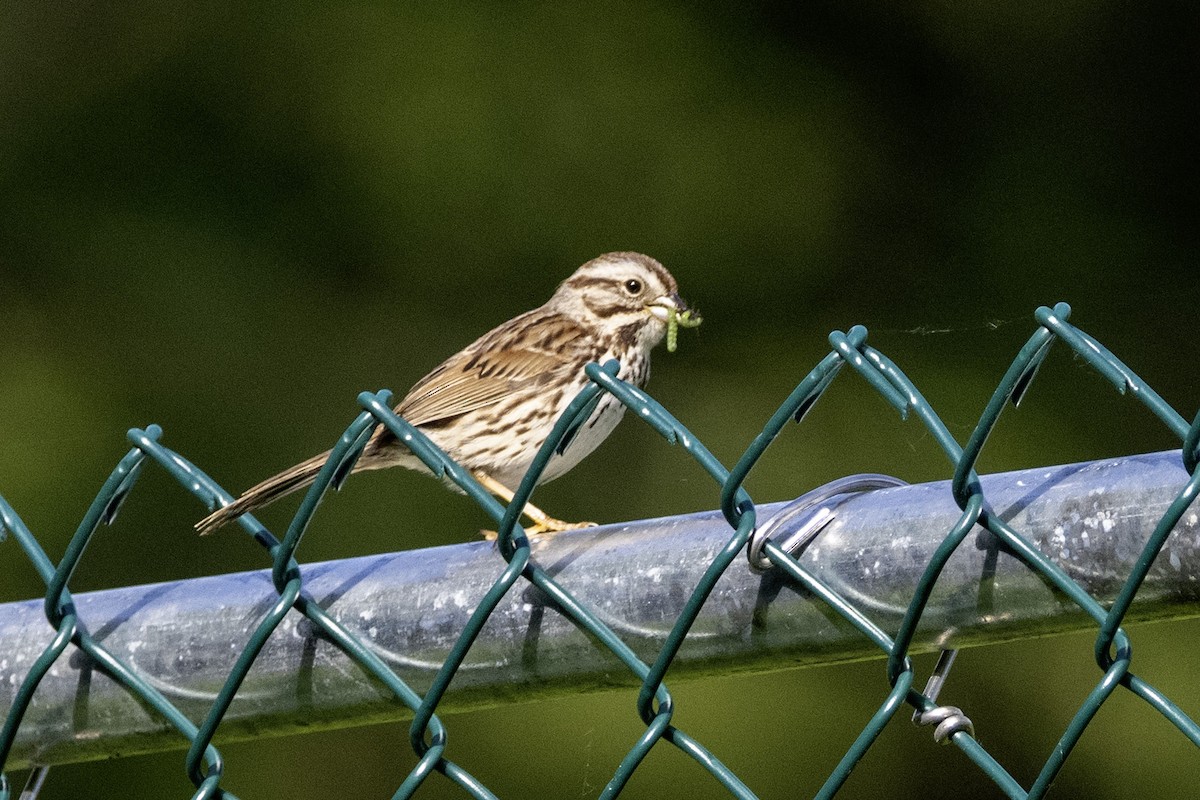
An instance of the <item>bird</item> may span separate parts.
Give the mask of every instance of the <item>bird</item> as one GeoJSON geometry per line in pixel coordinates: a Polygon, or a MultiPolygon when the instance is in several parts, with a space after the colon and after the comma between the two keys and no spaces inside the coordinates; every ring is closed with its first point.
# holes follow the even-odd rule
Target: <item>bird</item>
{"type": "MultiPolygon", "coordinates": [[[[618,378],[641,388],[650,376],[650,353],[680,318],[693,327],[700,318],[680,297],[676,280],[655,258],[635,252],[609,252],[586,262],[561,283],[546,303],[499,325],[441,363],[413,386],[395,407],[396,412],[474,476],[485,489],[507,503],[568,403],[590,382],[583,369],[589,362],[618,361],[618,378]]],[[[206,535],[241,516],[311,484],[331,453],[326,451],[265,480],[195,524],[196,531],[206,535]]],[[[565,448],[551,457],[537,482],[545,483],[567,473],[614,431],[626,407],[606,392],[565,448]]],[[[419,470],[426,467],[383,425],[371,435],[352,472],[399,466],[419,470]]],[[[522,513],[534,523],[526,533],[552,533],[595,524],[565,522],[528,503],[522,513]]]]}

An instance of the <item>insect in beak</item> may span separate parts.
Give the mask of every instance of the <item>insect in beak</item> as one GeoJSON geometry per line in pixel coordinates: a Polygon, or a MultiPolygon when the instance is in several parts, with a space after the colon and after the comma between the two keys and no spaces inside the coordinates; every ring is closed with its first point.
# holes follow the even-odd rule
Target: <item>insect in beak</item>
{"type": "Polygon", "coordinates": [[[677,345],[677,335],[679,327],[692,328],[698,327],[702,321],[700,314],[689,307],[676,292],[662,296],[647,306],[651,314],[667,323],[666,343],[668,352],[675,352],[677,345]]]}

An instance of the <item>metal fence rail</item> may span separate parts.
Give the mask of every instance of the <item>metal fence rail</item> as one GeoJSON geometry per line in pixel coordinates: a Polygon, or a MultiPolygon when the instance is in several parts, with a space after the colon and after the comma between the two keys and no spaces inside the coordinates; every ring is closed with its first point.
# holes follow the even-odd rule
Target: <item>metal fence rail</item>
{"type": "MultiPolygon", "coordinates": [[[[1045,532],[1035,543],[1091,595],[1110,603],[1141,546],[1187,479],[1177,451],[982,477],[982,486],[999,513],[1019,528],[1045,532]]],[[[416,691],[425,693],[473,608],[495,579],[494,546],[479,542],[304,565],[306,591],[416,691]]],[[[213,701],[235,655],[229,649],[256,623],[272,587],[267,570],[79,594],[74,599],[111,652],[125,654],[125,661],[189,716],[200,716],[213,701]]],[[[646,661],[654,658],[692,587],[729,535],[719,511],[567,532],[533,544],[535,558],[646,661]]],[[[837,507],[837,516],[798,560],[814,576],[849,599],[880,629],[894,628],[904,616],[913,586],[958,514],[946,481],[852,495],[837,507]]],[[[854,626],[829,620],[820,599],[789,589],[776,573],[757,574],[741,560],[724,571],[672,665],[672,675],[696,675],[858,659],[881,654],[854,626]]],[[[343,651],[323,640],[302,615],[290,611],[256,661],[221,727],[224,740],[405,717],[343,651]]],[[[596,647],[537,590],[511,591],[496,607],[439,707],[447,711],[488,703],[519,685],[522,701],[613,686],[612,655],[596,647]]],[[[1092,621],[981,530],[974,546],[960,548],[949,562],[923,615],[910,652],[926,652],[1088,627],[1092,621]]],[[[180,746],[174,730],[115,682],[108,681],[68,647],[55,674],[45,678],[15,740],[9,765],[53,764],[180,746]]],[[[1130,619],[1200,617],[1200,524],[1192,518],[1181,522],[1138,593],[1130,619]]],[[[42,651],[46,639],[40,600],[0,605],[1,686],[17,686],[42,651]]],[[[760,518],[782,520],[782,536],[799,527],[789,502],[758,506],[760,518]]]]}
{"type": "Polygon", "coordinates": [[[183,744],[195,798],[234,797],[220,786],[224,763],[211,742],[216,731],[245,736],[264,713],[285,724],[328,725],[409,713],[415,764],[393,796],[407,798],[436,771],[476,798],[495,795],[448,756],[445,726],[435,712],[470,703],[513,681],[545,693],[597,682],[597,670],[622,665],[640,689],[636,710],[647,726],[599,797],[617,797],[650,749],[664,741],[682,749],[738,799],[757,795],[703,745],[672,724],[674,704],[663,678],[671,673],[748,667],[804,652],[819,660],[879,653],[889,658],[882,702],[817,796],[834,796],[889,719],[906,703],[965,754],[1010,798],[1042,798],[1094,714],[1118,687],[1140,697],[1197,746],[1200,729],[1178,706],[1132,672],[1126,618],[1195,615],[1200,583],[1200,529],[1189,507],[1197,490],[1200,416],[1190,425],[1102,345],[1067,322],[1068,305],[1037,310],[1038,327],[1001,381],[966,445],[957,443],[914,385],[887,357],[867,345],[865,328],[830,334],[831,351],[793,391],[732,469],[723,467],[692,434],[651,397],[615,378],[615,363],[587,367],[592,382],[564,414],[508,507],[502,506],[417,431],[391,412],[387,392],[359,396],[364,410],[341,438],[281,542],[249,515],[239,524],[269,552],[271,571],[72,596],[66,587],[91,535],[112,517],[148,460],[159,465],[208,506],[232,498],[188,460],[162,445],[157,427],[129,432],[133,447],[103,487],[60,561],[52,562],[11,507],[0,497],[0,517],[48,585],[44,602],[0,606],[0,694],[8,708],[0,735],[0,766],[93,758],[116,746],[124,752],[183,744]],[[952,650],[924,692],[915,691],[909,654],[1043,629],[1094,628],[1100,677],[1028,789],[1022,786],[974,738],[965,715],[935,702],[952,650]],[[531,545],[516,521],[550,455],[589,413],[606,391],[696,460],[713,477],[721,513],[595,529],[531,545]],[[916,416],[946,453],[954,473],[950,482],[802,499],[798,505],[755,507],[741,484],[789,420],[800,420],[846,364],[902,414],[916,416]],[[498,522],[498,546],[480,543],[299,568],[294,554],[323,493],[341,481],[373,430],[381,423],[403,438],[434,473],[457,483],[498,522]],[[1005,404],[1020,401],[1054,341],[1061,341],[1115,385],[1140,401],[1180,439],[1182,451],[980,479],[972,469],[1005,404]],[[436,614],[412,600],[413,587],[431,585],[436,614]],[[160,622],[182,614],[191,622],[188,634],[160,622]],[[737,559],[749,545],[758,575],[737,559]],[[346,678],[347,660],[361,667],[362,677],[346,678]],[[217,586],[223,598],[219,615],[211,599],[217,586]],[[230,663],[231,639],[242,649],[230,663]]]}

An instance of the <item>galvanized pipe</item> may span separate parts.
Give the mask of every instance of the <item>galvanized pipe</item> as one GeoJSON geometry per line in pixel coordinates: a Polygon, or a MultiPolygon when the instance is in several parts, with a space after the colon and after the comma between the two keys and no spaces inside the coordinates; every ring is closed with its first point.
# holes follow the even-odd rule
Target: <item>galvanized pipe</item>
{"type": "MultiPolygon", "coordinates": [[[[990,505],[1103,603],[1113,597],[1152,529],[1187,478],[1177,451],[987,476],[981,481],[990,505]]],[[[80,618],[114,655],[126,661],[193,719],[201,718],[264,609],[275,599],[269,569],[75,595],[80,618]]],[[[492,544],[477,542],[303,566],[305,590],[374,649],[410,685],[423,692],[475,605],[505,565],[492,544]]],[[[732,533],[719,512],[707,512],[564,533],[535,542],[534,557],[559,583],[604,619],[645,661],[651,661],[706,566],[732,533]]],[[[895,630],[930,555],[959,516],[947,481],[866,492],[839,504],[835,519],[802,551],[801,562],[887,630],[895,630]]],[[[880,651],[820,603],[786,585],[773,571],[757,575],[743,559],[727,570],[703,610],[667,679],[879,657],[880,651]]],[[[633,676],[550,606],[529,584],[518,584],[492,615],[438,712],[635,684],[633,676]]],[[[409,714],[333,645],[316,637],[307,620],[293,611],[264,648],[221,728],[222,741],[404,718],[409,714]]],[[[957,551],[941,577],[924,616],[913,652],[982,644],[1095,626],[1016,559],[994,548],[990,535],[982,531],[957,551]]],[[[71,647],[42,682],[16,739],[8,768],[185,747],[186,742],[71,647]]],[[[1200,525],[1193,510],[1179,523],[1138,594],[1131,621],[1200,615],[1200,525]]],[[[53,636],[37,600],[0,605],[0,708],[6,709],[29,666],[53,636]]],[[[787,505],[776,502],[758,507],[760,526],[787,505]]]]}

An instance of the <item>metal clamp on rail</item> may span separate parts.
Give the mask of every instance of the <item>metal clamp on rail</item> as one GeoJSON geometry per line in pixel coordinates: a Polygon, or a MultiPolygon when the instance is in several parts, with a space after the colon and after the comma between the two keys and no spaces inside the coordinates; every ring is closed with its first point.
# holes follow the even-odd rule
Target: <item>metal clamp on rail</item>
{"type": "Polygon", "coordinates": [[[837,507],[852,495],[873,490],[909,485],[904,480],[881,474],[858,474],[837,479],[808,492],[785,506],[752,533],[746,554],[752,571],[763,574],[773,566],[763,551],[766,541],[774,539],[780,548],[792,555],[796,554],[835,518],[837,507]]]}

